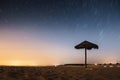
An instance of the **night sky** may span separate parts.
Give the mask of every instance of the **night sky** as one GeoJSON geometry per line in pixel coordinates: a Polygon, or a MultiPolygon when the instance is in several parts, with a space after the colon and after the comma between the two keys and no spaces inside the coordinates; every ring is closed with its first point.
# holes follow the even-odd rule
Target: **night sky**
{"type": "Polygon", "coordinates": [[[99,49],[98,50],[94,49],[88,51],[88,63],[113,63],[120,62],[120,0],[0,0],[0,65],[52,65],[56,64],[75,63],[84,63],[84,49],[78,50],[75,49],[74,46],[85,40],[95,43],[99,45],[99,49]]]}

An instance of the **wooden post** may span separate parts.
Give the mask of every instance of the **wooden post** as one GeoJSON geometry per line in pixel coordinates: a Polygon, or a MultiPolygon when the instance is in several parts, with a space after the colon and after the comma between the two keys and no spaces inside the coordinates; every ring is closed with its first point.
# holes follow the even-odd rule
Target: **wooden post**
{"type": "Polygon", "coordinates": [[[87,49],[85,47],[85,68],[87,68],[87,49]]]}

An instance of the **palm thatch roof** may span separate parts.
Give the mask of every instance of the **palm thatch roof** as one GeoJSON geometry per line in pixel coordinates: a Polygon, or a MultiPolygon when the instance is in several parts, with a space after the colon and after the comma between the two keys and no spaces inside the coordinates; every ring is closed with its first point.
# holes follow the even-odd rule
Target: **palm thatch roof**
{"type": "Polygon", "coordinates": [[[98,49],[98,45],[95,44],[85,40],[86,41],[84,41],[74,47],[77,49],[81,49],[85,48],[89,50],[91,50],[93,48],[98,49]]]}

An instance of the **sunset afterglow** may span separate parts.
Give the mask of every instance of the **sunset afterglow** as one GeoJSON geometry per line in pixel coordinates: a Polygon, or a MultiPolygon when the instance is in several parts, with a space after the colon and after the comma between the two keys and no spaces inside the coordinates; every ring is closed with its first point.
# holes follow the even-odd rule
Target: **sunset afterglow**
{"type": "Polygon", "coordinates": [[[119,63],[120,61],[120,7],[119,2],[117,2],[106,0],[96,0],[75,0],[71,1],[57,0],[52,1],[36,0],[29,0],[31,1],[25,0],[16,0],[15,2],[9,1],[10,2],[2,1],[0,4],[0,65],[11,65],[15,66],[24,65],[41,65],[39,66],[48,65],[53,65],[57,66],[58,64],[77,63],[84,63],[84,49],[76,50],[74,47],[75,45],[80,43],[85,40],[91,41],[92,42],[96,44],[98,44],[99,48],[98,50],[92,49],[94,50],[87,50],[88,56],[88,63],[119,63]]]}

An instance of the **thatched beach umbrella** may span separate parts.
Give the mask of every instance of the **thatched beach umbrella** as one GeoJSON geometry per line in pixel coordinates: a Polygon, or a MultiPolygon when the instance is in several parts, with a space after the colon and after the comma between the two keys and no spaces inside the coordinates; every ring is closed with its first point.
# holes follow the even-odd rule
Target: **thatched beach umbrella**
{"type": "Polygon", "coordinates": [[[96,49],[98,49],[98,45],[95,44],[88,41],[84,41],[74,47],[77,49],[81,49],[85,48],[85,68],[87,68],[87,49],[90,50],[93,48],[96,49]]]}

